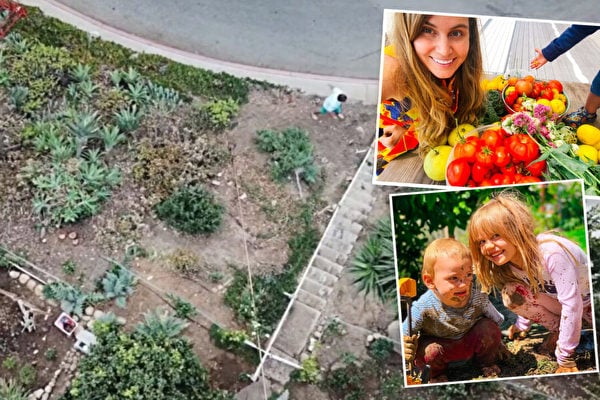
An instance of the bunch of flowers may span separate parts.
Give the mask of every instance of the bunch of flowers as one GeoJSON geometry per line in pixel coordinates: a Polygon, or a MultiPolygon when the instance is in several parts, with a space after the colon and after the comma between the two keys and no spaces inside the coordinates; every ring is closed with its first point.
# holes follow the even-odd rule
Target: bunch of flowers
{"type": "Polygon", "coordinates": [[[549,147],[558,148],[565,144],[576,146],[577,140],[576,131],[571,127],[559,121],[557,114],[553,113],[550,107],[543,104],[536,103],[529,99],[523,102],[523,111],[508,115],[502,122],[502,126],[508,134],[523,133],[528,134],[542,144],[549,147]]]}
{"type": "Polygon", "coordinates": [[[547,164],[546,180],[583,179],[585,183],[586,193],[592,195],[600,195],[600,166],[582,161],[576,154],[578,149],[576,133],[575,129],[561,122],[558,115],[552,112],[550,107],[539,103],[523,101],[523,111],[507,115],[502,122],[502,128],[509,134],[515,134],[520,133],[527,134],[537,142],[542,155],[535,161],[546,160],[547,164]]]}

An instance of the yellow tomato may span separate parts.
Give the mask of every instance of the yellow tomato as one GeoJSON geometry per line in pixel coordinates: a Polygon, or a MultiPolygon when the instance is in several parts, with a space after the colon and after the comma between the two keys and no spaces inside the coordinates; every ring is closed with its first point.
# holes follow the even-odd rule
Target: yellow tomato
{"type": "Polygon", "coordinates": [[[475,127],[473,125],[464,123],[459,125],[451,131],[448,137],[448,143],[450,146],[454,146],[463,138],[469,136],[478,135],[477,131],[475,131],[475,127]]]}
{"type": "Polygon", "coordinates": [[[552,110],[551,101],[545,98],[541,98],[537,100],[536,101],[537,104],[541,104],[551,108],[552,110]]]}
{"type": "Polygon", "coordinates": [[[600,143],[600,130],[594,126],[589,124],[581,124],[577,129],[576,134],[577,132],[577,137],[581,143],[592,146],[597,147],[600,143]]]}
{"type": "Polygon", "coordinates": [[[579,145],[579,147],[576,153],[582,161],[586,162],[591,161],[595,164],[599,163],[598,162],[598,150],[592,146],[591,145],[581,144],[583,145],[579,145]]]}
{"type": "Polygon", "coordinates": [[[550,105],[551,107],[553,112],[558,114],[562,114],[566,109],[565,103],[557,99],[553,99],[550,101],[550,105]]]}

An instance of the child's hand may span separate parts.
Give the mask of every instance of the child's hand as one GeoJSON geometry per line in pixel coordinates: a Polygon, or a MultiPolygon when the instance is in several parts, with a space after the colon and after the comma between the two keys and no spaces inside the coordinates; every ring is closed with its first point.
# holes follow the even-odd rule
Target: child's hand
{"type": "Polygon", "coordinates": [[[536,48],[535,50],[537,54],[537,56],[532,59],[530,63],[530,68],[535,69],[537,69],[541,67],[547,63],[547,60],[540,49],[536,48]]]}
{"type": "Polygon", "coordinates": [[[389,125],[383,127],[383,133],[379,140],[385,147],[389,148],[393,148],[400,140],[406,131],[406,129],[400,125],[389,125]]]}
{"type": "Polygon", "coordinates": [[[527,331],[528,333],[529,329],[522,331],[514,325],[511,325],[508,329],[508,337],[510,340],[517,339],[524,339],[527,335],[527,331]],[[514,336],[517,335],[516,337],[514,336]]]}
{"type": "Polygon", "coordinates": [[[411,362],[415,359],[417,348],[418,342],[418,338],[416,334],[412,336],[403,336],[404,348],[404,357],[406,361],[411,362]]]}

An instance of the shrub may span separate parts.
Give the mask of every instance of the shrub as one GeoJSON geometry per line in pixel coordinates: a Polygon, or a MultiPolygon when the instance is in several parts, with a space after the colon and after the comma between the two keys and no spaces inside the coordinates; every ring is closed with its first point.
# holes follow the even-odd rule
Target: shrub
{"type": "Polygon", "coordinates": [[[318,360],[313,356],[306,358],[302,363],[302,369],[293,371],[290,376],[290,378],[298,382],[305,383],[313,384],[318,382],[320,378],[320,370],[318,360]]]}
{"type": "Polygon", "coordinates": [[[220,204],[216,202],[213,195],[201,186],[195,186],[181,189],[156,206],[155,210],[159,218],[167,223],[174,228],[190,234],[202,234],[215,232],[220,227],[224,211],[224,207],[220,204]]]}
{"type": "Polygon", "coordinates": [[[126,268],[118,264],[114,264],[111,270],[107,272],[101,283],[104,293],[104,297],[107,299],[114,299],[117,306],[125,309],[127,296],[132,294],[136,283],[136,279],[133,273],[126,268]]]}
{"type": "Polygon", "coordinates": [[[295,172],[301,175],[304,181],[308,183],[313,183],[317,181],[318,169],[314,164],[313,147],[307,134],[304,130],[297,128],[289,128],[280,133],[270,130],[262,130],[257,132],[257,143],[260,150],[267,152],[271,154],[271,169],[273,178],[278,181],[282,181],[295,172]]]}
{"type": "Polygon", "coordinates": [[[35,381],[37,376],[37,372],[33,366],[27,364],[21,367],[18,373],[18,381],[24,386],[28,386],[32,385],[35,381]]]}
{"type": "Polygon", "coordinates": [[[47,349],[44,355],[47,360],[52,361],[56,359],[57,357],[57,352],[56,348],[52,347],[52,348],[47,349]]]}
{"type": "Polygon", "coordinates": [[[373,341],[370,345],[368,350],[368,354],[374,359],[380,363],[382,363],[388,359],[392,355],[393,349],[393,343],[389,340],[385,338],[380,338],[373,341]]]}
{"type": "Polygon", "coordinates": [[[200,120],[207,128],[218,131],[229,128],[233,119],[237,114],[239,110],[239,106],[237,102],[230,98],[223,100],[213,100],[201,106],[200,111],[200,120]]]}
{"type": "Polygon", "coordinates": [[[190,303],[186,301],[180,297],[176,295],[171,294],[167,294],[167,298],[175,304],[173,304],[175,311],[175,316],[182,319],[188,319],[198,314],[198,310],[190,303]]]}
{"type": "Polygon", "coordinates": [[[244,342],[249,339],[248,335],[244,331],[238,330],[231,330],[220,328],[217,324],[212,324],[210,328],[209,334],[210,338],[214,341],[216,346],[222,349],[229,350],[235,350],[240,348],[244,346],[244,342]]]}

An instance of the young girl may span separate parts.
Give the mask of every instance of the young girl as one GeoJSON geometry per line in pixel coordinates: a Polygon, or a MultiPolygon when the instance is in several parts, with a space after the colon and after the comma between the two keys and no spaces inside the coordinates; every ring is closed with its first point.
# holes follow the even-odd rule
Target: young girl
{"type": "Polygon", "coordinates": [[[529,329],[531,321],[542,325],[550,332],[543,346],[549,351],[554,350],[559,366],[557,373],[578,371],[573,354],[579,342],[583,321],[592,322],[589,274],[586,253],[573,242],[552,233],[534,234],[534,220],[532,214],[516,192],[504,191],[479,208],[471,217],[468,226],[469,242],[474,261],[475,272],[484,292],[489,293],[491,289],[500,290],[504,305],[518,315],[516,323],[509,328],[509,340],[517,333],[524,335],[529,329]]]}
{"type": "Polygon", "coordinates": [[[386,163],[400,154],[419,146],[422,155],[432,147],[444,144],[449,133],[456,126],[456,122],[476,124],[484,102],[484,92],[480,85],[483,71],[477,18],[397,13],[394,17],[394,28],[389,39],[389,45],[385,47],[381,85],[380,138],[378,142],[379,157],[386,163]]]}

